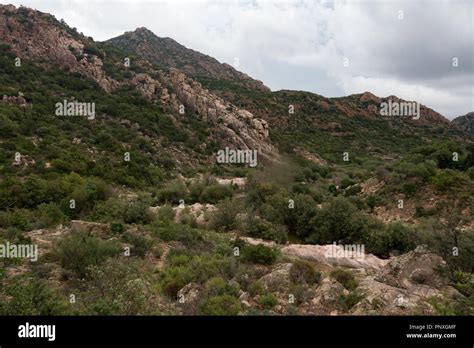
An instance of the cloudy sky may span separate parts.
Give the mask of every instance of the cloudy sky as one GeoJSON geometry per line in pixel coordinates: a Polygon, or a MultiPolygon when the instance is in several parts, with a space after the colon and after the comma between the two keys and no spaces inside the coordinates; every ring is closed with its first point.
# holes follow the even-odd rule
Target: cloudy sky
{"type": "Polygon", "coordinates": [[[396,95],[405,99],[418,101],[451,118],[474,110],[474,1],[470,0],[388,0],[338,1],[316,0],[229,0],[213,1],[171,0],[167,1],[111,0],[10,0],[15,6],[20,4],[53,14],[59,19],[63,19],[71,26],[99,41],[108,39],[139,27],[146,27],[160,37],[171,37],[183,45],[214,57],[220,61],[233,64],[238,57],[240,70],[262,81],[273,90],[286,89],[305,90],[332,97],[369,91],[379,96],[396,95]]]}

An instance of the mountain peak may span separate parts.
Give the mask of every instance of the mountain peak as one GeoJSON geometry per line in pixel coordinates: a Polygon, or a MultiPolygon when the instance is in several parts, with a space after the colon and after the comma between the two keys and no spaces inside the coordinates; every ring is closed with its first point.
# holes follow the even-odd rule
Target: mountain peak
{"type": "Polygon", "coordinates": [[[125,34],[129,33],[134,34],[145,36],[153,37],[157,37],[152,31],[145,27],[138,27],[132,32],[126,32],[125,34]]]}
{"type": "MultiPolygon", "coordinates": [[[[247,75],[237,70],[229,64],[221,63],[215,59],[209,56],[183,46],[172,38],[156,36],[153,32],[143,26],[134,31],[130,31],[109,40],[107,42],[121,49],[135,52],[143,58],[163,68],[177,68],[198,80],[211,90],[216,86],[222,85],[222,80],[239,88],[269,92],[269,88],[265,86],[262,82],[251,78],[247,75]]],[[[219,90],[214,90],[214,92],[219,92],[219,90]]]]}

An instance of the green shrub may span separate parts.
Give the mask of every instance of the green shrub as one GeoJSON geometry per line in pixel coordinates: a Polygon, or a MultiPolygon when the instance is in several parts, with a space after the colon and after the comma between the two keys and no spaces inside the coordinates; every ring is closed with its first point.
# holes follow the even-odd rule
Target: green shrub
{"type": "Polygon", "coordinates": [[[44,203],[39,205],[36,215],[36,220],[35,227],[40,228],[45,228],[49,227],[54,226],[65,221],[66,217],[62,211],[59,205],[55,203],[44,203]]]}
{"type": "Polygon", "coordinates": [[[158,190],[157,194],[157,198],[159,202],[163,203],[178,204],[180,201],[185,199],[187,193],[187,189],[184,183],[180,180],[176,180],[169,183],[162,189],[158,190]]]}
{"type": "Polygon", "coordinates": [[[167,242],[172,241],[178,241],[189,247],[194,246],[199,242],[203,240],[203,238],[199,230],[187,225],[170,224],[170,225],[162,227],[155,228],[154,231],[160,239],[167,242]]]}
{"type": "Polygon", "coordinates": [[[168,223],[173,221],[175,217],[176,213],[171,205],[167,204],[161,207],[158,212],[158,218],[161,222],[168,223]]]}
{"type": "Polygon", "coordinates": [[[126,243],[131,244],[131,255],[134,256],[144,257],[151,249],[153,244],[153,241],[146,237],[141,235],[129,233],[122,234],[122,240],[126,243]]]}
{"type": "Polygon", "coordinates": [[[339,303],[340,303],[344,311],[348,311],[358,303],[364,298],[364,295],[356,291],[352,291],[347,295],[341,295],[339,299],[339,303]]]}
{"type": "Polygon", "coordinates": [[[122,234],[124,231],[125,233],[125,227],[122,223],[118,222],[111,222],[109,226],[111,233],[116,235],[117,234],[122,234]]]}
{"type": "Polygon", "coordinates": [[[265,246],[261,244],[257,245],[247,245],[243,248],[242,255],[243,260],[252,263],[268,265],[275,263],[279,255],[279,250],[265,246]]]}
{"type": "Polygon", "coordinates": [[[29,279],[23,276],[19,276],[12,279],[8,285],[0,287],[0,315],[26,315],[35,316],[40,315],[44,316],[59,315],[64,315],[68,314],[67,308],[67,304],[62,297],[49,287],[46,282],[35,279],[29,279]]]}
{"type": "Polygon", "coordinates": [[[137,201],[131,202],[127,205],[126,205],[123,217],[125,223],[129,223],[130,224],[134,223],[141,224],[147,224],[153,219],[149,210],[149,205],[144,201],[139,200],[137,201]]]}
{"type": "Polygon", "coordinates": [[[467,182],[466,177],[462,173],[455,170],[450,169],[446,169],[437,172],[436,174],[432,179],[434,184],[438,190],[443,191],[447,191],[454,190],[458,188],[462,188],[467,182]]]}
{"type": "Polygon", "coordinates": [[[122,250],[116,241],[104,241],[94,236],[82,231],[78,231],[67,237],[58,241],[55,246],[55,252],[63,268],[76,272],[81,277],[85,277],[88,273],[88,267],[98,265],[108,258],[118,254],[122,250]]]}
{"type": "Polygon", "coordinates": [[[202,315],[213,316],[234,316],[238,314],[241,310],[240,301],[236,298],[230,295],[220,295],[216,296],[210,297],[204,300],[199,307],[200,312],[202,315]]]}
{"type": "Polygon", "coordinates": [[[218,184],[210,186],[204,188],[200,197],[199,201],[203,203],[207,203],[214,204],[224,199],[232,197],[233,193],[232,189],[227,185],[221,185],[218,184]]]}
{"type": "Polygon", "coordinates": [[[237,218],[238,214],[242,212],[242,208],[238,201],[227,198],[221,202],[217,206],[217,211],[213,213],[211,220],[211,226],[218,230],[228,231],[232,230],[237,227],[237,218]]]}
{"type": "Polygon", "coordinates": [[[315,270],[314,266],[309,262],[301,260],[296,260],[292,265],[289,272],[290,279],[293,283],[298,284],[306,284],[310,285],[319,283],[321,277],[321,273],[315,270]]]}
{"type": "Polygon", "coordinates": [[[357,288],[358,284],[358,282],[350,271],[342,269],[336,269],[331,272],[331,276],[344,286],[345,288],[349,290],[353,290],[357,288]]]}
{"type": "Polygon", "coordinates": [[[367,220],[366,216],[359,212],[354,204],[345,197],[339,196],[332,199],[329,203],[324,205],[307,224],[309,231],[312,231],[307,238],[307,242],[318,244],[325,244],[330,243],[335,240],[339,240],[348,243],[359,241],[364,237],[367,229],[367,220]]]}
{"type": "Polygon", "coordinates": [[[84,306],[84,314],[91,315],[141,315],[153,313],[150,307],[152,302],[151,299],[152,295],[143,279],[141,272],[143,265],[135,260],[109,259],[99,266],[95,266],[91,267],[87,287],[80,294],[81,301],[80,305],[84,306]]]}
{"type": "Polygon", "coordinates": [[[270,309],[277,305],[278,304],[278,300],[276,298],[273,294],[264,294],[266,295],[261,295],[258,300],[258,303],[265,309],[270,309]]]}
{"type": "Polygon", "coordinates": [[[229,295],[237,297],[239,293],[239,286],[236,284],[230,284],[220,277],[214,277],[207,281],[205,285],[206,292],[207,296],[214,297],[212,296],[229,295]]]}
{"type": "Polygon", "coordinates": [[[288,235],[285,226],[279,225],[275,225],[263,219],[252,216],[248,216],[244,224],[244,229],[251,237],[272,240],[278,243],[284,244],[288,239],[288,235]]]}
{"type": "Polygon", "coordinates": [[[171,298],[176,299],[177,292],[186,285],[192,282],[202,284],[214,277],[219,277],[224,279],[232,277],[235,273],[235,269],[231,258],[216,254],[210,255],[205,254],[192,256],[180,253],[170,253],[166,259],[166,266],[160,276],[160,285],[163,293],[171,298]]]}
{"type": "Polygon", "coordinates": [[[261,280],[257,280],[251,284],[250,285],[248,290],[251,296],[254,296],[259,295],[264,293],[265,289],[263,282],[261,280]]]}
{"type": "Polygon", "coordinates": [[[308,299],[308,293],[303,285],[299,284],[294,284],[290,287],[289,291],[289,295],[293,295],[294,299],[294,303],[295,305],[299,305],[307,301],[308,299]]]}

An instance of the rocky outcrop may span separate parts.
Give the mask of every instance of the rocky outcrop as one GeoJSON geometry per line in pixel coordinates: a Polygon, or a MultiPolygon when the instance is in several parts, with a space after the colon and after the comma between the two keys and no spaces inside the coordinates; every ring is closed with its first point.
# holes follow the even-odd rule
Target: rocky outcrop
{"type": "Polygon", "coordinates": [[[217,138],[223,146],[230,146],[236,149],[245,150],[249,149],[256,150],[261,154],[270,154],[276,151],[274,148],[267,140],[269,133],[269,126],[267,121],[256,117],[251,113],[245,110],[238,109],[237,107],[204,89],[200,83],[190,78],[180,71],[172,68],[166,73],[160,74],[160,82],[163,87],[160,91],[160,99],[164,106],[172,111],[176,114],[184,114],[184,116],[189,112],[194,112],[207,121],[214,125],[214,132],[217,138]]]}
{"type": "Polygon", "coordinates": [[[453,299],[462,295],[456,290],[450,286],[448,280],[441,272],[446,267],[446,263],[440,256],[433,253],[423,246],[418,246],[415,250],[403,255],[393,258],[374,276],[368,276],[360,280],[359,289],[366,297],[352,309],[352,314],[412,314],[418,312],[428,314],[434,314],[434,309],[430,303],[430,299],[453,299]]]}
{"type": "Polygon", "coordinates": [[[31,106],[31,104],[29,104],[21,93],[20,92],[18,96],[11,96],[3,95],[2,99],[0,99],[0,104],[2,104],[12,106],[17,106],[24,107],[31,106]]]}
{"type": "Polygon", "coordinates": [[[474,112],[473,112],[468,113],[468,114],[454,118],[451,122],[452,124],[474,136],[474,112]]]}
{"type": "Polygon", "coordinates": [[[80,74],[95,81],[103,88],[108,91],[112,90],[119,85],[117,81],[107,77],[103,69],[103,61],[98,57],[84,52],[85,43],[79,40],[79,35],[75,38],[63,28],[59,22],[51,15],[43,13],[24,7],[17,8],[11,5],[4,6],[0,4],[0,41],[10,46],[20,59],[29,59],[49,67],[58,66],[80,74]]]}
{"type": "Polygon", "coordinates": [[[379,258],[371,254],[364,254],[359,257],[343,256],[328,257],[331,253],[335,256],[333,248],[337,248],[336,252],[340,251],[343,252],[344,250],[342,245],[310,245],[292,244],[282,248],[282,254],[292,257],[297,257],[303,259],[321,262],[329,265],[346,267],[350,268],[379,269],[385,265],[388,261],[379,258]]]}
{"type": "Polygon", "coordinates": [[[440,275],[439,270],[446,268],[446,262],[438,255],[431,252],[424,246],[418,246],[415,250],[390,260],[384,268],[377,274],[376,280],[395,287],[408,289],[419,284],[423,284],[431,287],[438,288],[447,285],[446,279],[440,275]]]}
{"type": "Polygon", "coordinates": [[[291,263],[278,264],[270,273],[269,273],[260,278],[265,288],[270,291],[275,291],[284,289],[289,287],[290,283],[289,271],[292,265],[291,263]]]}

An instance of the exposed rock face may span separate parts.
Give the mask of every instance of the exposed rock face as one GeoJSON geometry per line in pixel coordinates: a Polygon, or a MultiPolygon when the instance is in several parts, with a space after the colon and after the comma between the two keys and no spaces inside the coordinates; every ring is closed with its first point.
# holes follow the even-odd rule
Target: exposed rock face
{"type": "Polygon", "coordinates": [[[344,288],[341,284],[334,280],[326,278],[322,281],[321,285],[315,293],[315,295],[311,301],[313,305],[318,305],[326,307],[330,310],[337,306],[337,303],[340,297],[344,293],[344,288]]]}
{"type": "Polygon", "coordinates": [[[200,299],[200,296],[199,296],[202,291],[202,289],[200,285],[195,283],[189,283],[180,290],[179,290],[177,294],[178,299],[182,299],[183,303],[193,304],[197,303],[200,299]]]}
{"type": "Polygon", "coordinates": [[[270,273],[269,273],[260,278],[264,285],[267,290],[274,291],[280,290],[288,287],[290,284],[289,272],[292,265],[291,263],[278,264],[270,273]]]}
{"type": "MultiPolygon", "coordinates": [[[[334,245],[308,245],[292,244],[282,248],[282,253],[286,255],[324,263],[335,266],[349,267],[350,268],[379,269],[385,265],[389,260],[380,259],[371,254],[364,254],[363,257],[347,257],[343,256],[333,257],[327,257],[334,245]]],[[[343,251],[343,245],[336,245],[337,250],[343,251]]]]}
{"type": "Polygon", "coordinates": [[[11,46],[12,50],[17,54],[20,59],[27,58],[41,63],[47,66],[59,66],[81,74],[98,82],[101,87],[108,91],[118,86],[118,82],[106,76],[102,68],[103,64],[102,60],[95,56],[90,56],[84,53],[84,43],[77,39],[72,37],[68,32],[61,28],[59,23],[53,16],[36,11],[25,7],[16,8],[13,6],[9,5],[7,6],[0,6],[0,41],[11,46]]]}
{"type": "Polygon", "coordinates": [[[443,269],[447,264],[441,257],[431,252],[423,246],[419,246],[413,251],[392,259],[374,276],[369,276],[361,280],[359,288],[367,297],[352,309],[354,314],[370,313],[380,313],[381,309],[388,314],[411,314],[414,310],[428,314],[432,313],[433,309],[428,300],[432,298],[451,298],[461,296],[455,289],[448,285],[448,280],[439,273],[439,269],[443,269]]]}
{"type": "Polygon", "coordinates": [[[21,95],[15,96],[11,96],[3,95],[2,99],[0,100],[0,104],[9,105],[11,106],[16,105],[22,107],[31,106],[31,104],[27,103],[26,99],[20,94],[21,95]]]}
{"type": "Polygon", "coordinates": [[[161,83],[156,80],[152,79],[149,75],[142,73],[137,74],[132,78],[131,83],[145,98],[149,100],[153,100],[157,98],[159,92],[162,88],[161,83]]]}
{"type": "Polygon", "coordinates": [[[203,119],[208,121],[215,125],[215,131],[223,146],[231,146],[236,149],[247,150],[245,149],[257,150],[261,153],[266,154],[270,154],[276,150],[266,140],[269,134],[267,121],[255,117],[248,111],[242,110],[211,93],[202,87],[200,83],[188,77],[183,73],[176,69],[170,69],[168,73],[164,73],[160,74],[160,82],[165,88],[161,89],[160,99],[166,105],[163,105],[175,113],[179,113],[182,104],[185,112],[195,112],[200,115],[203,119]]]}
{"type": "Polygon", "coordinates": [[[391,260],[377,275],[376,280],[396,287],[408,289],[417,284],[423,284],[437,288],[447,285],[446,280],[436,270],[446,268],[446,262],[438,255],[432,253],[423,246],[418,246],[415,250],[391,260]]]}
{"type": "Polygon", "coordinates": [[[466,115],[457,117],[451,121],[454,125],[463,130],[469,133],[474,136],[474,112],[471,112],[467,114],[466,115]]]}

